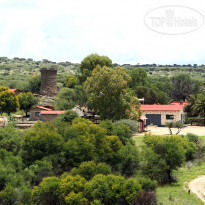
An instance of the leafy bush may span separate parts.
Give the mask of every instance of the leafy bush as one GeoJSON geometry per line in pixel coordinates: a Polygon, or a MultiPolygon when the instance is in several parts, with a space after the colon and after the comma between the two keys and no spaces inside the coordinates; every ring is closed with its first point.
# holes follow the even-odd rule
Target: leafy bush
{"type": "Polygon", "coordinates": [[[152,181],[151,179],[147,178],[141,178],[140,177],[139,182],[141,185],[143,190],[146,191],[155,191],[155,190],[157,187],[157,181],[156,180],[152,181]]]}
{"type": "Polygon", "coordinates": [[[128,126],[129,126],[131,132],[134,133],[138,132],[138,126],[139,126],[137,121],[135,120],[126,119],[122,119],[122,120],[117,121],[113,124],[118,125],[120,123],[122,123],[128,126]]]}
{"type": "Polygon", "coordinates": [[[139,153],[138,147],[137,147],[134,145],[128,144],[124,146],[118,153],[117,159],[118,165],[117,165],[119,170],[121,174],[127,177],[134,175],[137,170],[139,167],[140,158],[139,153]]]}
{"type": "Polygon", "coordinates": [[[73,168],[71,172],[72,174],[76,175],[78,174],[85,178],[87,180],[89,180],[95,176],[95,175],[100,174],[106,175],[111,174],[111,170],[109,166],[107,164],[103,163],[99,163],[97,164],[93,161],[87,161],[89,162],[85,162],[81,163],[79,167],[77,168],[73,168]]]}
{"type": "Polygon", "coordinates": [[[22,144],[22,153],[21,153],[23,158],[26,163],[31,164],[31,162],[42,159],[44,157],[53,154],[58,153],[62,150],[63,146],[63,140],[62,136],[58,134],[56,128],[50,123],[45,123],[37,122],[28,132],[27,131],[23,137],[22,144]]]}
{"type": "Polygon", "coordinates": [[[198,135],[191,133],[187,133],[186,136],[187,140],[191,142],[195,142],[193,143],[197,144],[199,143],[199,139],[198,135]]]}
{"type": "Polygon", "coordinates": [[[78,117],[78,115],[75,111],[71,110],[69,110],[64,113],[59,115],[56,120],[62,122],[72,122],[72,120],[78,117]]]}
{"type": "Polygon", "coordinates": [[[140,191],[137,196],[133,203],[130,204],[132,205],[157,205],[157,198],[155,193],[153,192],[140,191]]]}
{"type": "Polygon", "coordinates": [[[144,141],[147,147],[143,148],[144,155],[144,159],[142,163],[142,171],[146,175],[151,179],[156,179],[158,182],[163,183],[167,183],[172,181],[173,180],[172,175],[172,171],[177,169],[187,160],[193,159],[195,155],[196,149],[197,149],[195,144],[191,142],[189,142],[185,139],[180,136],[175,135],[167,136],[149,135],[151,134],[145,136],[144,141]]]}

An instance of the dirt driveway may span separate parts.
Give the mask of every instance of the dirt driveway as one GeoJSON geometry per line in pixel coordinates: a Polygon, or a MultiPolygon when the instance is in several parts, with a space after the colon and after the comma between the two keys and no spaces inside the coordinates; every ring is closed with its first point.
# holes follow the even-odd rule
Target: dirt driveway
{"type": "MultiPolygon", "coordinates": [[[[195,134],[199,136],[205,136],[205,126],[201,127],[203,126],[188,126],[184,128],[183,128],[179,134],[184,134],[191,133],[195,134]]],[[[148,126],[148,133],[151,132],[153,134],[165,135],[169,134],[169,131],[167,127],[160,127],[152,126],[148,126]]],[[[177,130],[176,128],[172,128],[173,134],[176,134],[177,130]]],[[[139,135],[143,135],[145,134],[141,134],[139,135]]]]}
{"type": "Polygon", "coordinates": [[[196,194],[198,198],[200,198],[205,204],[205,175],[201,176],[195,179],[188,183],[190,184],[188,185],[190,190],[191,190],[192,193],[196,194]]]}

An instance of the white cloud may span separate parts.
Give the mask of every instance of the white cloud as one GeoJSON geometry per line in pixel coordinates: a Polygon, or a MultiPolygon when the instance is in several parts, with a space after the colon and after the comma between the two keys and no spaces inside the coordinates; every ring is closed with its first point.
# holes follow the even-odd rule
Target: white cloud
{"type": "MultiPolygon", "coordinates": [[[[195,32],[184,35],[173,36],[160,34],[152,31],[147,28],[144,23],[144,17],[147,12],[154,8],[165,5],[175,4],[179,5],[178,1],[169,1],[165,2],[161,0],[154,1],[146,0],[142,1],[136,0],[86,0],[88,1],[80,0],[31,0],[29,4],[27,0],[8,0],[4,1],[0,0],[0,56],[16,57],[15,56],[38,59],[46,58],[55,61],[63,61],[65,60],[79,62],[87,55],[91,53],[98,53],[101,55],[108,55],[114,62],[123,63],[132,63],[137,64],[138,62],[149,63],[162,63],[166,64],[173,63],[204,63],[204,58],[203,54],[205,49],[204,30],[204,26],[195,32]]],[[[205,3],[201,0],[196,3],[192,0],[190,1],[181,1],[180,4],[199,10],[201,13],[205,13],[205,3]]]]}

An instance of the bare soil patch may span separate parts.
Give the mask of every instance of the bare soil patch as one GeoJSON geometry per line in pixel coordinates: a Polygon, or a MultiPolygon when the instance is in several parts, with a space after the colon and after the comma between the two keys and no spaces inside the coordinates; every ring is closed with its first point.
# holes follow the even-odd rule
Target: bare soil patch
{"type": "Polygon", "coordinates": [[[199,199],[201,199],[205,204],[205,175],[201,176],[195,179],[188,183],[190,184],[188,185],[190,190],[191,190],[192,193],[196,194],[199,199]]]}
{"type": "MultiPolygon", "coordinates": [[[[183,134],[186,135],[187,133],[191,133],[195,134],[199,136],[205,136],[205,126],[188,126],[184,128],[183,127],[180,133],[179,134],[179,135],[183,134]]],[[[149,131],[145,133],[149,133],[151,132],[153,134],[164,135],[168,135],[169,133],[169,131],[167,127],[162,127],[152,126],[148,126],[147,130],[149,131]]],[[[178,129],[176,128],[172,128],[173,135],[174,133],[175,135],[178,129]]],[[[144,135],[144,133],[140,134],[143,135],[144,135]]]]}

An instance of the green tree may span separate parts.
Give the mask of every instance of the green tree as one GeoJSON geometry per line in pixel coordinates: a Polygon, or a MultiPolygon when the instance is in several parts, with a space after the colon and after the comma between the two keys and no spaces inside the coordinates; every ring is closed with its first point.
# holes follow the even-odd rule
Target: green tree
{"type": "Polygon", "coordinates": [[[186,100],[190,95],[195,93],[195,94],[200,91],[200,83],[197,81],[192,80],[189,74],[177,74],[171,78],[171,82],[173,86],[173,88],[171,92],[171,97],[175,100],[186,100]]]}
{"type": "Polygon", "coordinates": [[[96,68],[97,64],[98,65],[102,67],[105,66],[109,67],[113,67],[112,61],[106,56],[100,56],[97,54],[92,54],[84,58],[81,62],[80,68],[82,73],[82,81],[84,82],[88,76],[90,76],[94,68],[96,68]]]}
{"type": "Polygon", "coordinates": [[[7,90],[4,91],[1,91],[0,94],[0,109],[1,113],[2,113],[6,112],[4,113],[10,114],[12,112],[16,112],[19,107],[18,97],[16,96],[14,92],[11,92],[7,90]]]}
{"type": "Polygon", "coordinates": [[[106,175],[111,174],[111,170],[110,166],[104,163],[100,163],[96,164],[97,163],[93,161],[90,161],[86,162],[82,162],[78,168],[74,168],[72,169],[72,173],[73,175],[77,175],[77,174],[83,177],[87,180],[88,180],[92,179],[95,175],[100,174],[106,175]]]}
{"type": "Polygon", "coordinates": [[[55,108],[58,110],[68,110],[72,109],[75,105],[75,104],[77,97],[74,89],[70,88],[62,88],[58,94],[57,100],[56,100],[55,104],[55,108]]]}
{"type": "Polygon", "coordinates": [[[73,75],[68,75],[66,78],[66,80],[64,84],[64,86],[70,88],[74,88],[77,84],[78,86],[79,81],[77,77],[73,75]]]}
{"type": "Polygon", "coordinates": [[[147,174],[147,176],[151,178],[151,179],[155,179],[162,183],[172,182],[173,179],[172,174],[173,170],[177,170],[185,161],[189,156],[191,154],[193,158],[194,155],[196,150],[196,146],[192,142],[188,142],[186,139],[176,135],[166,136],[149,135],[145,136],[144,142],[147,146],[147,148],[143,148],[146,152],[143,165],[142,168],[143,172],[147,174]],[[151,169],[152,165],[154,167],[151,169]]]}
{"type": "Polygon", "coordinates": [[[185,107],[185,111],[188,112],[190,112],[192,116],[199,116],[199,111],[200,113],[201,109],[198,109],[196,105],[200,103],[204,96],[203,94],[193,94],[189,96],[188,101],[190,104],[189,104],[185,107]]]}
{"type": "Polygon", "coordinates": [[[48,178],[44,178],[42,182],[38,185],[40,186],[34,186],[32,192],[32,198],[34,203],[37,204],[47,205],[51,205],[56,204],[54,205],[59,205],[61,204],[60,189],[60,179],[56,177],[46,177],[48,178]]]}
{"type": "Polygon", "coordinates": [[[2,204],[9,205],[16,204],[17,200],[18,200],[19,194],[17,190],[13,187],[11,185],[7,185],[4,190],[3,189],[0,193],[0,203],[2,204]]]}
{"type": "Polygon", "coordinates": [[[58,153],[62,150],[63,144],[63,138],[57,133],[56,129],[52,124],[48,123],[43,124],[45,123],[37,122],[32,128],[32,129],[25,133],[23,137],[22,144],[22,156],[25,162],[29,164],[34,161],[39,160],[46,156],[53,154],[58,153]]]}
{"type": "Polygon", "coordinates": [[[139,151],[137,147],[135,145],[127,144],[118,152],[118,167],[120,171],[121,174],[127,177],[134,175],[139,167],[140,158],[139,155],[139,151]]]}
{"type": "Polygon", "coordinates": [[[115,204],[131,204],[131,203],[137,195],[137,193],[141,190],[141,186],[140,185],[137,181],[131,180],[126,181],[123,177],[119,176],[109,175],[107,176],[99,174],[99,175],[94,176],[90,181],[86,183],[85,187],[84,192],[85,197],[90,201],[93,202],[96,200],[102,204],[110,205],[115,204]]]}
{"type": "Polygon", "coordinates": [[[66,130],[64,134],[64,138],[69,140],[64,144],[64,148],[66,156],[66,163],[70,166],[79,166],[80,163],[84,161],[96,161],[107,162],[112,163],[116,158],[116,153],[123,147],[122,143],[117,136],[106,136],[106,130],[103,128],[90,122],[87,120],[77,118],[73,120],[73,125],[66,130]]]}
{"type": "Polygon", "coordinates": [[[29,90],[33,93],[39,93],[40,92],[41,80],[41,76],[42,75],[39,74],[31,76],[31,78],[29,80],[29,90]]]}
{"type": "Polygon", "coordinates": [[[128,91],[127,93],[127,83],[132,79],[126,74],[125,70],[119,67],[115,69],[104,66],[104,67],[97,66],[93,71],[91,77],[87,78],[85,85],[85,89],[88,97],[89,105],[95,111],[100,113],[101,119],[105,119],[116,120],[123,118],[129,118],[130,114],[132,97],[128,91]]]}
{"type": "Polygon", "coordinates": [[[25,111],[26,113],[26,117],[28,112],[34,105],[36,105],[37,104],[39,99],[36,96],[35,98],[31,92],[27,92],[29,93],[20,93],[18,96],[20,107],[20,109],[25,111]]]}
{"type": "Polygon", "coordinates": [[[205,117],[205,95],[202,96],[198,98],[198,101],[197,99],[194,105],[193,104],[193,109],[194,113],[198,114],[198,116],[203,117],[205,117]]]}
{"type": "Polygon", "coordinates": [[[138,86],[149,86],[151,84],[151,80],[148,76],[146,70],[143,68],[134,68],[127,72],[129,73],[128,74],[131,76],[132,80],[129,84],[130,87],[133,88],[137,87],[138,86]]]}
{"type": "Polygon", "coordinates": [[[66,176],[61,178],[61,182],[60,189],[62,197],[65,198],[69,193],[73,192],[77,194],[78,193],[83,191],[84,189],[84,187],[86,183],[86,181],[82,176],[78,175],[74,176],[68,175],[66,176]]]}
{"type": "Polygon", "coordinates": [[[17,155],[19,152],[21,148],[21,146],[22,132],[18,129],[17,129],[11,125],[8,124],[8,125],[4,127],[0,127],[0,148],[5,149],[10,152],[11,152],[15,155],[17,155]]]}
{"type": "Polygon", "coordinates": [[[75,111],[71,110],[69,110],[64,113],[59,115],[56,120],[62,122],[72,122],[72,120],[78,117],[78,115],[75,111]]]}
{"type": "Polygon", "coordinates": [[[168,104],[170,100],[169,96],[165,93],[156,88],[152,85],[150,84],[149,88],[148,86],[138,86],[135,88],[135,92],[138,98],[143,98],[145,99],[145,103],[148,104],[154,104],[158,103],[163,104],[168,104]]]}
{"type": "Polygon", "coordinates": [[[179,134],[179,133],[184,126],[183,123],[179,122],[181,121],[177,121],[175,122],[168,122],[166,123],[166,127],[168,127],[170,134],[171,136],[172,134],[172,130],[170,129],[174,128],[178,128],[178,132],[177,130],[176,135],[179,134]]]}

